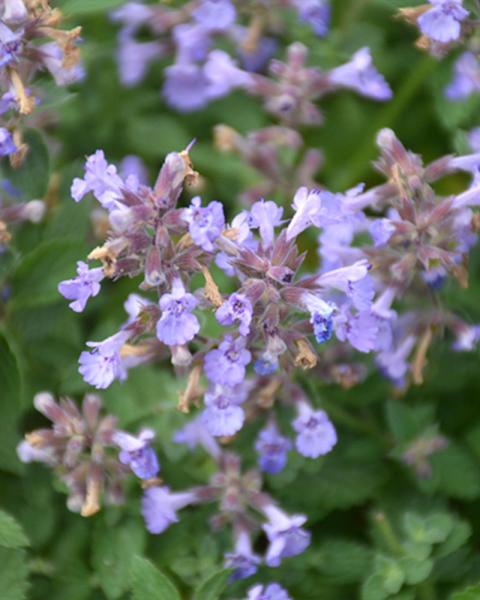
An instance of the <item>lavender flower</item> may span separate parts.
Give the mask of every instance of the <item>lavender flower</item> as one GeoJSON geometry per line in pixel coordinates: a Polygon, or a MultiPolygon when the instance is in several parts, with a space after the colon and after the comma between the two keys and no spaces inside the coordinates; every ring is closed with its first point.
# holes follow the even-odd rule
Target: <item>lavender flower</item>
{"type": "Polygon", "coordinates": [[[234,570],[230,578],[232,581],[247,578],[255,574],[260,563],[260,557],[253,553],[251,541],[249,533],[245,529],[241,529],[236,533],[235,546],[234,551],[225,555],[225,567],[234,570]]]}
{"type": "Polygon", "coordinates": [[[103,389],[108,387],[115,379],[124,380],[126,377],[126,369],[122,361],[120,354],[120,350],[129,338],[131,334],[127,331],[121,331],[116,334],[106,339],[102,342],[87,342],[87,346],[92,347],[92,352],[82,352],[79,361],[80,366],[79,371],[85,381],[98,389],[103,389]]]}
{"type": "Polygon", "coordinates": [[[293,3],[298,12],[300,21],[306,22],[310,25],[317,36],[324,37],[328,33],[330,22],[330,5],[329,0],[294,0],[293,3]]]}
{"type": "Polygon", "coordinates": [[[292,446],[291,442],[285,437],[281,435],[274,423],[271,423],[261,430],[255,444],[255,448],[259,455],[259,465],[261,470],[273,474],[277,473],[283,469],[287,461],[287,454],[292,446]]]}
{"type": "Polygon", "coordinates": [[[85,166],[85,174],[84,179],[75,178],[72,185],[71,192],[73,199],[77,202],[81,201],[85,195],[91,192],[99,202],[107,208],[111,202],[112,196],[119,196],[124,185],[122,179],[118,176],[116,166],[107,164],[103,150],[97,150],[94,154],[88,157],[85,166]]]}
{"type": "Polygon", "coordinates": [[[417,22],[420,29],[423,34],[436,42],[447,43],[458,39],[461,31],[461,22],[467,17],[469,13],[462,5],[462,0],[428,0],[433,6],[418,17],[417,22]]]}
{"type": "Polygon", "coordinates": [[[85,308],[87,302],[90,297],[95,297],[99,293],[101,288],[100,283],[104,277],[103,269],[99,268],[89,269],[88,265],[81,261],[77,261],[77,277],[72,279],[66,280],[58,284],[58,291],[66,298],[73,301],[69,305],[72,310],[76,312],[82,312],[85,308]]]}
{"type": "Polygon", "coordinates": [[[348,88],[353,89],[362,95],[383,101],[391,98],[393,94],[391,88],[380,73],[376,69],[373,64],[372,58],[368,47],[364,47],[356,52],[353,56],[350,62],[336,68],[332,70],[329,74],[330,81],[338,85],[348,88]]]}
{"type": "Polygon", "coordinates": [[[313,458],[317,458],[330,452],[337,442],[337,437],[335,429],[325,412],[321,410],[315,411],[305,403],[299,404],[299,415],[293,422],[293,427],[297,434],[295,442],[296,448],[299,453],[306,457],[313,458]]]}
{"type": "Polygon", "coordinates": [[[278,584],[276,583],[270,583],[272,584],[265,585],[259,584],[249,589],[247,593],[248,593],[246,600],[292,600],[287,591],[278,584]]]}
{"type": "Polygon", "coordinates": [[[219,347],[207,353],[204,360],[204,372],[210,382],[221,385],[232,386],[239,384],[245,379],[246,367],[251,361],[251,353],[245,347],[245,339],[242,337],[234,338],[230,336],[225,336],[224,341],[220,343],[219,347]]]}
{"type": "Polygon", "coordinates": [[[199,4],[192,14],[193,18],[203,27],[208,30],[217,31],[222,31],[226,30],[234,23],[236,16],[236,11],[234,6],[230,0],[201,0],[199,4]]]}
{"type": "Polygon", "coordinates": [[[456,61],[454,67],[454,78],[444,91],[448,99],[456,101],[461,100],[480,90],[480,65],[476,56],[471,52],[464,52],[456,61]]]}
{"type": "Polygon", "coordinates": [[[160,341],[169,346],[185,344],[193,339],[200,329],[200,325],[196,316],[192,314],[193,309],[197,306],[198,302],[194,296],[186,291],[182,282],[178,277],[173,281],[171,293],[164,294],[160,299],[160,307],[162,311],[162,315],[157,324],[156,329],[157,337],[160,341]]]}
{"type": "Polygon", "coordinates": [[[274,237],[274,228],[282,223],[283,208],[278,206],[275,202],[262,200],[263,199],[253,204],[250,210],[250,227],[259,229],[264,248],[269,248],[272,244],[274,237]]]}
{"type": "Polygon", "coordinates": [[[233,388],[217,385],[206,393],[204,398],[205,408],[201,417],[202,423],[210,434],[214,436],[231,436],[238,432],[242,427],[244,422],[245,416],[244,412],[240,405],[245,401],[247,393],[244,386],[238,385],[233,388]]]}
{"type": "Polygon", "coordinates": [[[216,201],[210,202],[207,207],[202,207],[200,197],[192,198],[192,203],[190,207],[184,211],[184,220],[189,224],[189,232],[195,244],[196,244],[208,252],[214,251],[214,247],[213,243],[222,232],[225,226],[225,221],[222,203],[216,201]]]}
{"type": "Polygon", "coordinates": [[[18,149],[16,145],[13,140],[13,137],[10,131],[4,127],[0,127],[0,157],[8,156],[16,152],[18,149]]]}
{"type": "Polygon", "coordinates": [[[149,429],[143,429],[137,437],[122,431],[116,432],[113,437],[113,442],[121,448],[119,459],[122,464],[129,466],[135,475],[141,479],[150,479],[156,476],[160,469],[155,451],[150,446],[151,441],[154,439],[155,435],[153,431],[149,429]]]}
{"type": "Polygon", "coordinates": [[[306,521],[306,517],[302,515],[296,515],[290,516],[285,513],[274,505],[268,505],[262,509],[269,522],[263,525],[270,544],[265,559],[266,564],[271,567],[276,567],[280,565],[282,559],[300,554],[309,546],[311,537],[309,532],[305,531],[302,526],[306,521]]]}
{"type": "Polygon", "coordinates": [[[142,501],[142,512],[148,531],[153,534],[159,534],[166,530],[172,523],[178,522],[177,511],[195,502],[196,498],[195,492],[171,493],[168,487],[164,486],[160,487],[156,486],[147,489],[144,493],[142,501]]]}
{"type": "Polygon", "coordinates": [[[230,326],[235,324],[239,324],[239,333],[243,336],[247,336],[250,331],[250,325],[253,313],[253,307],[248,297],[241,293],[232,293],[229,297],[217,310],[215,314],[217,321],[225,326],[230,326]]]}
{"type": "Polygon", "coordinates": [[[173,439],[174,442],[180,444],[186,444],[192,451],[196,446],[201,445],[217,462],[219,459],[221,454],[221,450],[218,444],[203,424],[201,416],[197,416],[174,434],[173,439]]]}
{"type": "Polygon", "coordinates": [[[129,87],[135,86],[143,80],[150,65],[154,60],[162,56],[162,47],[156,41],[146,42],[140,42],[136,40],[130,28],[126,28],[121,30],[118,36],[118,44],[117,57],[119,68],[120,81],[124,86],[129,87]]]}

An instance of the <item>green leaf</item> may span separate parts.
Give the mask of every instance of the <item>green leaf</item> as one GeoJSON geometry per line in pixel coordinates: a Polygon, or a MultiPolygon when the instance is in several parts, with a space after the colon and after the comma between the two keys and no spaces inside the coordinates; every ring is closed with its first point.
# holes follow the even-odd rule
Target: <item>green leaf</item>
{"type": "Polygon", "coordinates": [[[114,8],[124,2],[124,0],[66,0],[62,5],[62,12],[68,16],[81,16],[109,10],[114,8]]]}
{"type": "Polygon", "coordinates": [[[25,600],[28,587],[28,570],[26,558],[26,553],[22,550],[16,550],[0,548],[0,587],[2,600],[25,600]]]}
{"type": "Polygon", "coordinates": [[[21,412],[20,397],[21,399],[21,380],[16,358],[11,349],[6,337],[0,332],[0,379],[1,401],[2,414],[0,420],[0,468],[2,468],[16,473],[20,472],[23,466],[18,459],[16,455],[15,448],[19,440],[18,426],[18,422],[21,412]]]}
{"type": "Polygon", "coordinates": [[[421,483],[426,487],[430,486],[435,490],[446,494],[454,498],[467,499],[474,499],[480,497],[480,472],[477,464],[469,452],[461,446],[451,442],[447,448],[433,455],[431,459],[432,469],[432,474],[431,481],[425,480],[421,483]]]}
{"type": "Polygon", "coordinates": [[[389,594],[394,594],[399,592],[405,580],[405,574],[401,566],[400,562],[388,556],[378,554],[375,558],[375,565],[374,572],[381,577],[383,589],[389,594]]]}
{"type": "Polygon", "coordinates": [[[454,592],[449,598],[449,600],[478,600],[480,597],[480,583],[473,585],[463,589],[464,590],[454,592]]]}
{"type": "Polygon", "coordinates": [[[428,405],[424,406],[410,407],[398,399],[393,400],[389,400],[386,406],[386,418],[390,429],[397,443],[401,444],[410,440],[419,434],[430,424],[433,419],[433,412],[432,407],[428,405]]]}
{"type": "Polygon", "coordinates": [[[231,573],[231,569],[225,569],[212,575],[203,582],[196,591],[194,596],[194,600],[219,600],[223,591],[224,591],[227,585],[228,578],[231,573]]]}
{"type": "Polygon", "coordinates": [[[50,174],[50,166],[48,150],[42,136],[37,130],[29,129],[25,131],[24,140],[29,145],[29,150],[25,160],[20,167],[15,169],[10,166],[8,162],[2,165],[2,170],[5,177],[20,193],[21,199],[26,201],[43,198],[47,190],[50,174]]]}
{"type": "Polygon", "coordinates": [[[112,527],[100,522],[94,530],[92,563],[105,595],[111,600],[115,600],[125,593],[130,583],[131,566],[136,555],[142,553],[145,543],[145,531],[141,521],[131,520],[112,527]]]}
{"type": "Polygon", "coordinates": [[[472,528],[468,522],[462,520],[458,520],[450,534],[447,538],[436,550],[435,555],[438,559],[449,555],[458,550],[468,539],[472,533],[472,528]]]}
{"type": "Polygon", "coordinates": [[[418,561],[410,557],[404,557],[400,560],[400,564],[405,575],[405,582],[411,585],[415,585],[423,581],[428,578],[433,568],[434,563],[431,559],[427,559],[418,561]]]}
{"type": "Polygon", "coordinates": [[[37,306],[63,300],[57,288],[59,282],[64,279],[74,277],[76,268],[76,261],[82,259],[85,251],[85,245],[80,240],[60,239],[55,239],[44,242],[23,258],[14,272],[11,282],[12,288],[12,303],[15,308],[37,306]]]}
{"type": "Polygon", "coordinates": [[[414,513],[406,513],[404,517],[404,528],[407,535],[413,543],[430,545],[442,542],[446,539],[451,532],[454,526],[454,519],[446,513],[438,513],[423,517],[414,513]]]}
{"type": "Polygon", "coordinates": [[[366,572],[370,570],[372,558],[372,554],[369,548],[358,543],[347,540],[335,539],[329,539],[322,543],[318,556],[314,563],[315,567],[332,583],[347,584],[362,580],[366,572]]]}
{"type": "Polygon", "coordinates": [[[28,539],[19,523],[10,515],[2,510],[0,510],[0,546],[8,548],[19,548],[30,545],[28,539]]]}
{"type": "Polygon", "coordinates": [[[170,580],[148,560],[139,556],[135,556],[132,562],[131,577],[132,600],[181,600],[180,594],[170,580]]]}
{"type": "Polygon", "coordinates": [[[385,600],[389,594],[385,590],[383,584],[383,577],[379,574],[374,573],[367,578],[364,582],[362,586],[361,595],[361,600],[385,600]]]}

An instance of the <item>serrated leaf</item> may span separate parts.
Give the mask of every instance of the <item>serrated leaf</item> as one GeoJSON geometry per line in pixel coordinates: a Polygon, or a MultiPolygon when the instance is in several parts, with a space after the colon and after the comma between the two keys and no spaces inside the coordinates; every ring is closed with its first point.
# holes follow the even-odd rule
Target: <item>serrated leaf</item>
{"type": "Polygon", "coordinates": [[[148,560],[139,556],[135,556],[132,562],[131,577],[132,600],[181,600],[180,594],[170,580],[148,560]]]}
{"type": "Polygon", "coordinates": [[[50,163],[48,150],[43,138],[39,132],[32,129],[27,129],[24,135],[24,141],[28,144],[29,148],[28,154],[20,167],[15,169],[10,166],[8,162],[2,165],[3,174],[10,183],[20,194],[21,199],[25,201],[43,198],[47,190],[50,174],[50,163]]]}
{"type": "Polygon", "coordinates": [[[25,600],[28,587],[28,570],[25,551],[21,550],[17,550],[0,548],[0,592],[2,600],[25,600]]]}
{"type": "Polygon", "coordinates": [[[20,524],[10,515],[2,510],[0,510],[0,546],[13,549],[28,546],[29,542],[20,524]]]}
{"type": "Polygon", "coordinates": [[[143,525],[140,521],[132,520],[112,528],[100,522],[95,529],[93,537],[93,545],[92,564],[100,582],[102,589],[109,600],[116,600],[129,588],[131,567],[135,556],[143,551],[146,535],[143,525]]]}
{"type": "Polygon", "coordinates": [[[219,600],[223,591],[225,590],[231,570],[229,569],[225,569],[214,574],[205,580],[199,587],[195,593],[194,600],[219,600]]]}
{"type": "Polygon", "coordinates": [[[15,270],[11,279],[12,291],[11,303],[16,308],[37,306],[54,302],[61,301],[62,297],[57,290],[58,283],[64,279],[75,276],[76,268],[76,261],[83,258],[85,248],[82,241],[66,239],[47,240],[24,257],[15,270]]]}
{"type": "Polygon", "coordinates": [[[464,590],[454,592],[449,598],[449,600],[478,600],[480,597],[480,583],[478,584],[472,585],[468,587],[463,589],[464,590]]]}

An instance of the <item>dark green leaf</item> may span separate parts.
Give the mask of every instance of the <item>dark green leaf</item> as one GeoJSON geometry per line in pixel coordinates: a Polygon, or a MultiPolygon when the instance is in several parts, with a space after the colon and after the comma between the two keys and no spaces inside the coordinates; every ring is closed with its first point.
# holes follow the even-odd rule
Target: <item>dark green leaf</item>
{"type": "Polygon", "coordinates": [[[10,515],[0,509],[0,546],[8,548],[20,548],[28,545],[29,542],[20,524],[10,515]]]}
{"type": "Polygon", "coordinates": [[[204,581],[195,592],[194,600],[219,600],[223,591],[225,590],[231,570],[225,569],[214,574],[204,581]]]}
{"type": "Polygon", "coordinates": [[[133,558],[131,573],[131,578],[132,600],[181,600],[180,594],[170,580],[148,560],[139,556],[133,558]]]}

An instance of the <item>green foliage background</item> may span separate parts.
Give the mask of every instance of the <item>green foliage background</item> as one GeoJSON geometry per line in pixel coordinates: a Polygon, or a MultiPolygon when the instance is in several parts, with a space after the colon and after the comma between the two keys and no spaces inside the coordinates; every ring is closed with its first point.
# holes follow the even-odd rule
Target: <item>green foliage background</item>
{"type": "MultiPolygon", "coordinates": [[[[206,525],[210,508],[187,511],[181,521],[158,538],[146,534],[139,512],[140,491],[132,484],[126,506],[106,509],[88,520],[68,512],[60,485],[42,465],[21,465],[14,450],[23,433],[45,423],[32,409],[32,396],[43,389],[80,398],[88,388],[76,371],[78,355],[87,339],[101,339],[114,332],[123,319],[122,302],[138,282],[109,283],[81,317],[71,311],[56,291],[57,282],[72,275],[76,259],[84,258],[93,245],[89,215],[94,204],[87,200],[77,205],[69,197],[70,180],[80,172],[84,156],[102,147],[110,161],[118,161],[127,154],[139,154],[148,165],[153,180],[167,152],[182,149],[193,137],[198,140],[191,157],[205,180],[204,197],[221,199],[233,211],[237,195],[255,175],[234,156],[221,154],[212,144],[212,128],[221,121],[244,132],[270,123],[258,100],[236,93],[195,114],[179,115],[167,110],[160,97],[163,64],[155,64],[143,86],[126,90],[119,85],[114,58],[116,33],[106,14],[120,0],[64,0],[61,4],[71,26],[82,23],[87,81],[68,92],[59,92],[44,81],[43,134],[38,134],[34,115],[28,137],[31,155],[19,172],[2,165],[3,175],[21,189],[24,200],[49,196],[50,206],[45,223],[18,228],[11,246],[0,258],[0,285],[7,290],[0,307],[0,600],[123,600],[231,599],[243,597],[248,581],[226,588],[221,555],[230,546],[227,532],[212,533],[206,525]]],[[[314,541],[305,555],[287,560],[279,570],[261,569],[259,580],[282,582],[296,600],[480,599],[480,385],[478,352],[453,354],[447,341],[432,348],[423,385],[400,397],[376,374],[350,392],[310,379],[308,388],[314,402],[324,404],[338,428],[340,444],[324,461],[292,458],[286,471],[267,480],[267,485],[287,510],[307,513],[314,541]],[[433,457],[431,478],[421,480],[397,458],[410,441],[435,427],[450,440],[448,447],[433,457]]],[[[480,95],[455,105],[446,101],[441,91],[451,74],[452,57],[440,63],[414,48],[415,31],[392,17],[401,0],[334,0],[333,32],[321,41],[291,17],[283,43],[301,39],[309,48],[311,65],[337,66],[361,46],[370,45],[377,66],[394,88],[394,100],[382,105],[345,92],[324,101],[325,126],[303,132],[310,146],[322,148],[326,159],[318,178],[330,189],[340,191],[359,182],[375,183],[378,179],[371,167],[376,130],[392,126],[404,144],[429,160],[450,152],[466,150],[465,131],[480,124],[480,95]]],[[[133,369],[124,384],[114,383],[102,396],[108,411],[119,416],[120,426],[134,430],[142,423],[155,428],[163,474],[173,488],[205,481],[212,467],[201,452],[192,455],[171,443],[171,434],[185,419],[174,410],[177,392],[184,382],[176,381],[167,367],[156,366],[133,369]]],[[[480,250],[476,250],[470,265],[470,288],[464,292],[452,284],[443,292],[446,300],[469,322],[480,322],[480,250]]],[[[251,431],[236,442],[246,455],[246,464],[254,465],[251,431]]],[[[452,194],[466,184],[460,177],[444,184],[452,194]]]]}

